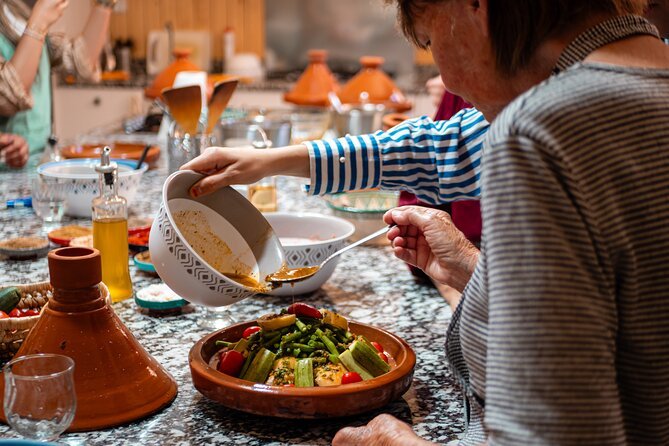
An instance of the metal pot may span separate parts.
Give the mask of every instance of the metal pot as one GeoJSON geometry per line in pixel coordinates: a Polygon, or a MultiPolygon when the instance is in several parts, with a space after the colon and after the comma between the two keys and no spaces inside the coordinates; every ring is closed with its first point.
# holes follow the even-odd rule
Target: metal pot
{"type": "Polygon", "coordinates": [[[281,147],[289,145],[291,140],[291,123],[288,119],[270,118],[262,115],[258,115],[253,117],[240,120],[221,121],[215,128],[214,133],[217,141],[220,145],[229,147],[250,145],[255,147],[259,144],[265,145],[265,138],[271,143],[271,147],[281,147]]]}
{"type": "Polygon", "coordinates": [[[382,129],[382,119],[386,109],[382,104],[371,104],[349,105],[341,105],[340,111],[334,111],[334,127],[340,136],[344,136],[348,134],[355,135],[369,134],[382,129]]]}

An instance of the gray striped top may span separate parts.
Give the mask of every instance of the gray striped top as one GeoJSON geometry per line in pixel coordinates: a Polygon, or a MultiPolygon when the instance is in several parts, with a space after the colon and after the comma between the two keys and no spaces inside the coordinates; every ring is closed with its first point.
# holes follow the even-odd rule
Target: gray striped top
{"type": "Polygon", "coordinates": [[[549,444],[554,445],[669,445],[669,71],[635,69],[589,64],[578,66],[556,76],[516,100],[500,115],[491,128],[484,162],[482,206],[484,229],[481,258],[473,277],[464,294],[458,329],[450,331],[461,339],[462,353],[469,375],[473,418],[485,408],[485,432],[491,445],[549,444]]]}

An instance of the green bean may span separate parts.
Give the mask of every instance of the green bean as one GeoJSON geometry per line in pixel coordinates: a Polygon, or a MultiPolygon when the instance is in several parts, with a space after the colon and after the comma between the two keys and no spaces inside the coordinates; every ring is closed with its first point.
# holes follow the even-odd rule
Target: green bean
{"type": "Polygon", "coordinates": [[[310,352],[308,353],[315,351],[315,349],[307,345],[298,343],[291,343],[293,344],[289,344],[287,347],[300,349],[305,352],[310,352]]]}
{"type": "Polygon", "coordinates": [[[218,347],[230,347],[236,344],[237,343],[231,342],[220,340],[219,340],[215,342],[215,346],[218,347]]]}
{"type": "Polygon", "coordinates": [[[325,345],[330,352],[336,356],[338,353],[336,347],[329,337],[324,334],[320,329],[316,329],[316,333],[325,345]]]}
{"type": "Polygon", "coordinates": [[[327,359],[322,357],[318,358],[314,358],[313,361],[314,363],[323,364],[327,363],[327,359]]]}
{"type": "Polygon", "coordinates": [[[300,319],[296,319],[296,321],[295,323],[299,330],[303,332],[305,332],[307,329],[307,325],[303,323],[300,319]]]}
{"type": "Polygon", "coordinates": [[[330,354],[328,358],[333,364],[337,364],[340,362],[338,354],[330,354]]]}
{"type": "Polygon", "coordinates": [[[303,337],[307,334],[300,331],[299,331],[294,332],[294,333],[284,336],[281,343],[285,344],[296,341],[302,338],[303,337]]]}
{"type": "Polygon", "coordinates": [[[301,349],[299,348],[295,348],[294,347],[292,356],[299,357],[300,353],[301,353],[301,349]]]}

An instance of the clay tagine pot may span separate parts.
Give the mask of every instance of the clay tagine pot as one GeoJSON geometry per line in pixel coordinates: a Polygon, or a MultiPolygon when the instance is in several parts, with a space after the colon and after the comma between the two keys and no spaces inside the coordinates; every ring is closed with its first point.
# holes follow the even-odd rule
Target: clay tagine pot
{"type": "MultiPolygon", "coordinates": [[[[53,297],[45,307],[37,323],[33,328],[17,353],[15,357],[39,353],[55,353],[71,357],[75,363],[74,376],[77,405],[74,420],[69,428],[69,432],[95,430],[124,424],[140,419],[159,411],[171,403],[177,394],[177,384],[153,357],[146,352],[116,314],[110,304],[109,291],[101,281],[101,260],[99,251],[94,249],[68,247],[51,251],[48,255],[50,281],[54,289],[53,297]]],[[[0,380],[0,394],[4,395],[4,380],[0,380]]],[[[4,411],[0,408],[0,419],[6,422],[4,411]]]]}
{"type": "Polygon", "coordinates": [[[175,59],[172,63],[156,76],[151,85],[145,89],[145,96],[150,99],[155,99],[159,97],[163,89],[172,87],[178,73],[182,71],[201,71],[201,69],[195,64],[188,59],[192,52],[193,51],[189,48],[175,48],[173,52],[175,59]]]}
{"type": "Polygon", "coordinates": [[[384,61],[383,57],[365,56],[360,59],[362,67],[360,71],[344,85],[339,93],[339,98],[342,103],[347,104],[361,104],[368,103],[385,105],[387,109],[397,112],[405,112],[411,109],[412,105],[390,78],[380,68],[384,61]]]}
{"type": "Polygon", "coordinates": [[[284,100],[297,105],[306,106],[326,107],[330,105],[328,97],[329,92],[338,92],[339,86],[334,76],[326,64],[327,54],[326,50],[310,50],[308,54],[309,64],[294,86],[292,90],[284,95],[284,100]]]}

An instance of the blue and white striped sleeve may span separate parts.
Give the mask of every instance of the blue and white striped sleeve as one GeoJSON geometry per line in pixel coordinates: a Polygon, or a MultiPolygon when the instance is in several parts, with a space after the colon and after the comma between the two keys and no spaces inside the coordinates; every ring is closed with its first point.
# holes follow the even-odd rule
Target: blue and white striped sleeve
{"type": "Polygon", "coordinates": [[[305,143],[309,150],[311,173],[310,194],[317,195],[354,190],[377,188],[408,191],[413,193],[421,200],[435,205],[462,199],[478,198],[480,194],[480,175],[483,144],[489,125],[480,111],[472,108],[460,112],[448,121],[434,121],[426,117],[409,120],[387,131],[361,136],[348,136],[334,140],[313,141],[305,143]]]}

